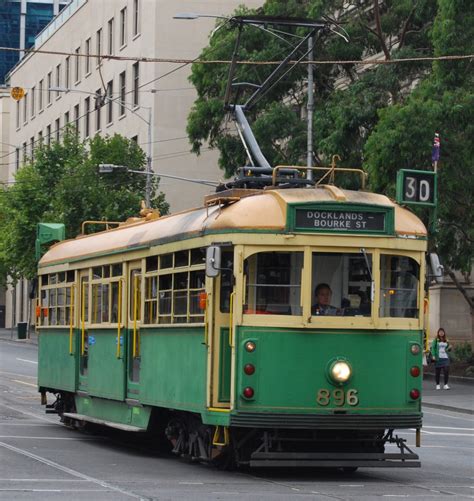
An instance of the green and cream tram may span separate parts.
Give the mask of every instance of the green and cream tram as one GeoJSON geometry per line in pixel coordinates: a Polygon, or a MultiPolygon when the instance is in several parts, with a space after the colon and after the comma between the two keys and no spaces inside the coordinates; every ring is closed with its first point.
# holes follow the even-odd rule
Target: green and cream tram
{"type": "Polygon", "coordinates": [[[162,217],[155,215],[113,229],[54,244],[39,263],[38,329],[39,333],[39,388],[45,404],[47,392],[56,395],[48,407],[69,424],[93,422],[134,432],[157,431],[166,437],[175,453],[204,461],[222,460],[250,466],[332,466],[353,469],[359,466],[419,466],[418,458],[397,434],[402,429],[421,429],[422,350],[426,228],[415,215],[381,194],[340,189],[332,184],[308,188],[235,189],[209,196],[204,207],[162,217]],[[315,289],[323,283],[331,290],[331,308],[323,313],[315,305],[315,289]]]}

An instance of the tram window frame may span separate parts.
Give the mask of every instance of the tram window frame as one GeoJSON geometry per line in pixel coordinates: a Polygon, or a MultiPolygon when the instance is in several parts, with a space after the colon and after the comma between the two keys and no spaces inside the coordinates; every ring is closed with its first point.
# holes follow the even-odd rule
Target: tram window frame
{"type": "Polygon", "coordinates": [[[338,249],[312,248],[311,253],[311,289],[310,293],[311,301],[311,317],[318,317],[322,316],[332,318],[336,317],[343,318],[372,318],[374,310],[371,298],[372,278],[374,274],[374,265],[375,253],[373,249],[367,249],[366,254],[369,263],[370,273],[367,266],[364,255],[354,249],[338,249]],[[331,304],[326,307],[319,308],[317,304],[316,291],[318,287],[327,285],[331,289],[331,304]],[[321,265],[318,264],[318,255],[321,260],[333,258],[333,269],[328,262],[321,265]],[[320,266],[324,270],[324,274],[319,271],[320,266]],[[359,272],[353,276],[354,271],[359,272]],[[358,269],[354,270],[355,265],[358,269]]]}
{"type": "Polygon", "coordinates": [[[91,267],[91,278],[88,283],[88,287],[91,301],[90,303],[91,313],[89,318],[91,327],[108,326],[117,326],[119,322],[118,302],[119,304],[119,283],[123,278],[123,263],[115,263],[113,264],[99,265],[91,267]]]}
{"type": "Polygon", "coordinates": [[[51,273],[40,276],[39,296],[40,300],[39,306],[40,308],[39,327],[49,327],[62,328],[69,327],[70,323],[71,305],[71,290],[75,283],[75,270],[73,270],[51,273]]]}
{"type": "MultiPolygon", "coordinates": [[[[203,324],[204,320],[204,311],[200,310],[199,305],[200,294],[205,292],[205,248],[198,247],[190,249],[183,249],[156,256],[158,266],[156,270],[146,268],[143,278],[144,282],[144,295],[143,299],[144,307],[143,325],[151,326],[203,324]]],[[[146,261],[153,262],[155,257],[149,256],[146,261]]]]}
{"type": "Polygon", "coordinates": [[[421,265],[413,256],[391,252],[381,252],[379,261],[380,271],[380,301],[378,314],[380,318],[404,319],[408,320],[419,319],[421,314],[421,284],[420,280],[421,274],[421,265]],[[399,306],[391,299],[396,299],[397,291],[409,291],[415,293],[416,307],[404,305],[399,306]],[[397,265],[400,269],[387,268],[384,259],[393,259],[411,260],[411,265],[415,265],[415,274],[403,269],[400,263],[397,265]],[[406,281],[410,274],[416,281],[413,288],[407,289],[393,286],[393,279],[402,279],[406,281]],[[396,309],[403,310],[400,314],[394,315],[392,314],[396,309]],[[390,280],[388,286],[384,287],[386,279],[390,280]],[[412,314],[407,315],[407,310],[413,310],[412,314]],[[384,294],[386,290],[388,294],[384,294]]]}
{"type": "Polygon", "coordinates": [[[243,315],[274,315],[289,318],[301,317],[303,313],[302,302],[304,295],[304,281],[303,277],[304,267],[304,249],[285,249],[276,248],[272,249],[259,249],[245,257],[244,264],[244,271],[243,276],[244,282],[243,315]],[[261,278],[267,280],[267,275],[262,273],[258,276],[260,267],[275,279],[280,271],[287,278],[286,283],[266,283],[255,281],[261,278]],[[288,294],[293,294],[290,289],[299,289],[299,293],[291,300],[277,299],[276,290],[284,288],[278,292],[280,296],[284,296],[285,289],[288,289],[288,294]],[[272,263],[271,259],[281,259],[284,255],[290,255],[290,262],[286,264],[285,268],[278,269],[277,263],[272,263]],[[270,256],[267,263],[260,262],[266,255],[270,256]],[[258,303],[260,293],[260,300],[265,300],[265,305],[258,303]],[[250,276],[255,282],[249,282],[250,276]],[[266,291],[272,292],[273,296],[269,295],[266,291]],[[273,303],[267,300],[273,297],[273,303]],[[256,288],[251,294],[251,287],[256,288]],[[299,261],[293,262],[292,254],[294,259],[299,261]]]}

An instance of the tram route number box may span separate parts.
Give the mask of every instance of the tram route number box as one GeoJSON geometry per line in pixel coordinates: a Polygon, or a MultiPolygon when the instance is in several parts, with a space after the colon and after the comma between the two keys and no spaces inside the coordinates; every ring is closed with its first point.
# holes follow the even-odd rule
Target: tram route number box
{"type": "Polygon", "coordinates": [[[412,205],[429,206],[434,207],[437,203],[437,174],[432,171],[413,170],[403,169],[398,171],[397,176],[397,187],[396,196],[397,202],[401,204],[412,205]]]}

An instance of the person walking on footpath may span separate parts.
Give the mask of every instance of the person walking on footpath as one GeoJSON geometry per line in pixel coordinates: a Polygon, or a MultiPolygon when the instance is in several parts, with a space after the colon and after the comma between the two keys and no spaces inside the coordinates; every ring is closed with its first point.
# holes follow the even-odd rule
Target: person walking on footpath
{"type": "Polygon", "coordinates": [[[448,384],[450,359],[449,358],[448,352],[451,351],[451,347],[447,339],[444,328],[439,328],[436,337],[433,341],[431,348],[431,352],[435,362],[435,370],[436,390],[440,390],[440,379],[441,371],[443,371],[444,379],[444,389],[449,390],[450,388],[448,384]]]}

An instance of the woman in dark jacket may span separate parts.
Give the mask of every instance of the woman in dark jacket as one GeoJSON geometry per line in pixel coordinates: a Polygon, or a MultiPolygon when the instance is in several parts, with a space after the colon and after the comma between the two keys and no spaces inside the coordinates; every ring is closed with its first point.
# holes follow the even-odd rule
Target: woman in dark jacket
{"type": "Polygon", "coordinates": [[[438,328],[437,336],[434,340],[431,347],[431,352],[435,362],[435,369],[436,389],[440,390],[440,379],[441,371],[443,371],[444,377],[444,384],[443,388],[447,390],[451,389],[448,385],[449,373],[449,367],[450,361],[448,353],[452,349],[447,339],[445,331],[443,328],[438,328]]]}

